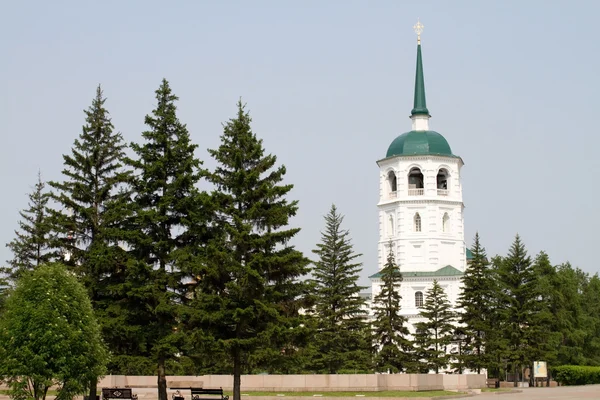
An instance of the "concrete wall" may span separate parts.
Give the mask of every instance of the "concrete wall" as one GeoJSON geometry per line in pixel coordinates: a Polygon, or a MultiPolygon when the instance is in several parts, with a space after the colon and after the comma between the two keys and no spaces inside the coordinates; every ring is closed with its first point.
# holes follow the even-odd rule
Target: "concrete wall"
{"type": "MultiPolygon", "coordinates": [[[[333,391],[369,391],[402,390],[416,391],[421,390],[461,390],[482,388],[486,387],[486,375],[469,374],[465,375],[425,374],[354,374],[310,375],[242,375],[241,380],[242,391],[285,391],[289,392],[298,391],[322,392],[333,391]]],[[[205,375],[201,376],[167,376],[168,387],[193,386],[211,388],[217,388],[221,387],[225,390],[232,390],[233,380],[232,375],[205,375]]],[[[102,379],[99,383],[99,387],[134,387],[147,388],[156,387],[157,378],[153,376],[128,376],[110,375],[102,379]]]]}

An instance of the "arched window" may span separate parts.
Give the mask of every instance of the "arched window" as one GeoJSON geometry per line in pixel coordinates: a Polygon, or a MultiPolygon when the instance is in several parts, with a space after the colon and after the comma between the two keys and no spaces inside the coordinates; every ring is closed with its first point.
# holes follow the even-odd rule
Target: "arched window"
{"type": "Polygon", "coordinates": [[[394,171],[389,171],[387,177],[389,188],[389,192],[390,190],[391,197],[396,195],[397,187],[397,179],[396,175],[394,171]]]}
{"type": "Polygon", "coordinates": [[[421,224],[421,218],[419,213],[416,213],[414,217],[414,231],[417,232],[421,232],[422,229],[421,224]]]}
{"type": "Polygon", "coordinates": [[[449,174],[447,170],[443,168],[441,168],[438,172],[436,180],[437,187],[437,191],[438,195],[447,196],[448,194],[449,186],[448,188],[449,180],[449,174]]]}
{"type": "Polygon", "coordinates": [[[423,294],[421,291],[417,291],[416,293],[415,291],[415,307],[420,308],[423,306],[423,294]]]}
{"type": "Polygon", "coordinates": [[[415,167],[410,170],[408,177],[408,195],[424,195],[424,180],[423,175],[421,171],[418,167],[415,167]]]}
{"type": "Polygon", "coordinates": [[[443,214],[442,221],[442,231],[445,232],[449,232],[450,228],[449,226],[450,220],[450,218],[447,212],[443,214]]]}
{"type": "Polygon", "coordinates": [[[394,236],[394,219],[393,215],[389,215],[388,218],[388,236],[394,236]]]}

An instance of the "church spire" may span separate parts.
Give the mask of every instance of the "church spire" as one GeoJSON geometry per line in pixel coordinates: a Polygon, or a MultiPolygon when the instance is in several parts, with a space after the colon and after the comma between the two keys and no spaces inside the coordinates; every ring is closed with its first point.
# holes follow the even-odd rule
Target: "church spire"
{"type": "Polygon", "coordinates": [[[426,105],[426,101],[424,79],[421,50],[421,38],[420,36],[424,27],[419,20],[414,27],[415,32],[418,36],[416,72],[415,80],[414,105],[411,114],[411,118],[413,121],[413,130],[428,130],[428,120],[430,116],[426,105]]]}
{"type": "Polygon", "coordinates": [[[415,81],[414,104],[411,115],[429,115],[429,112],[426,106],[426,101],[423,70],[421,51],[421,40],[420,36],[424,27],[419,20],[414,27],[415,32],[418,36],[416,74],[415,81]]]}

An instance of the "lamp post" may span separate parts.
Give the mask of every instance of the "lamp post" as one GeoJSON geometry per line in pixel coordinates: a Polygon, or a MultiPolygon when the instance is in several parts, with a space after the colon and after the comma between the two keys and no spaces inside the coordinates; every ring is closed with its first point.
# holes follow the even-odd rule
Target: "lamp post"
{"type": "Polygon", "coordinates": [[[458,345],[458,357],[457,355],[458,363],[458,373],[461,374],[463,373],[462,351],[462,344],[466,338],[466,336],[462,330],[458,329],[454,332],[453,337],[453,342],[457,343],[458,345]]]}

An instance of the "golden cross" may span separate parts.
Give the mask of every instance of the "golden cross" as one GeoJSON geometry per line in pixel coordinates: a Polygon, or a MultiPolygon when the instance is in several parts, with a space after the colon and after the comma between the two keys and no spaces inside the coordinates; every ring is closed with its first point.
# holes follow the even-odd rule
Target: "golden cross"
{"type": "Polygon", "coordinates": [[[424,25],[420,23],[419,18],[417,24],[414,25],[413,28],[415,32],[418,36],[418,44],[420,44],[420,36],[423,30],[424,26],[424,25]]]}

